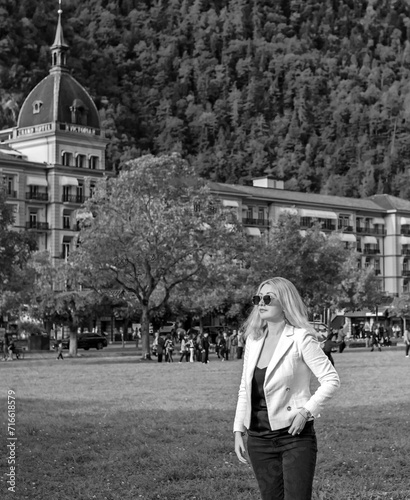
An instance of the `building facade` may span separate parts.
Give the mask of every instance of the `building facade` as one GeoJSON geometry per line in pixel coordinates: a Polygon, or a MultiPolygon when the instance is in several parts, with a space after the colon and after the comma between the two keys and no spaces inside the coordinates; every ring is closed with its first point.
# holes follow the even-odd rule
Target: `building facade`
{"type": "Polygon", "coordinates": [[[8,201],[13,207],[15,218],[14,226],[18,230],[27,230],[36,232],[39,250],[48,250],[54,259],[66,258],[76,243],[77,226],[76,213],[86,199],[92,195],[94,187],[99,179],[112,173],[106,171],[105,150],[108,143],[101,125],[98,111],[93,100],[86,90],[71,76],[67,62],[68,47],[64,40],[60,10],[54,43],[51,47],[52,64],[49,74],[31,92],[23,103],[18,117],[17,126],[0,132],[0,173],[8,195],[8,201]]]}

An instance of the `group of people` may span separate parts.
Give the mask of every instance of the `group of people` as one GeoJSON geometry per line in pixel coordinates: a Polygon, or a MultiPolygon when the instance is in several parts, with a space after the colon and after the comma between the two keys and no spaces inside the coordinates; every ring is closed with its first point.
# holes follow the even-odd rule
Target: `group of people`
{"type": "Polygon", "coordinates": [[[8,341],[7,336],[5,339],[0,341],[0,350],[2,354],[2,359],[6,361],[11,361],[14,359],[14,355],[18,356],[18,351],[16,347],[16,345],[13,339],[9,340],[8,341]]]}
{"type": "Polygon", "coordinates": [[[179,342],[180,345],[179,350],[179,362],[201,362],[205,364],[209,363],[209,354],[214,348],[218,359],[222,361],[227,361],[230,359],[241,359],[243,354],[244,346],[243,337],[235,330],[229,335],[227,331],[218,333],[213,342],[208,331],[199,332],[194,327],[186,331],[182,328],[178,328],[175,332],[169,333],[164,337],[158,332],[156,332],[152,346],[152,352],[157,358],[158,362],[166,361],[170,363],[174,361],[173,355],[179,342]]]}

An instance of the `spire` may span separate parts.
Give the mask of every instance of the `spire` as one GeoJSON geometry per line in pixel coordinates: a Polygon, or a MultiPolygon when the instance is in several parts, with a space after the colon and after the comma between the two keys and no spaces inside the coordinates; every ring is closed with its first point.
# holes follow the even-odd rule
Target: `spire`
{"type": "Polygon", "coordinates": [[[61,0],[59,0],[58,20],[55,38],[53,45],[51,46],[52,56],[52,67],[51,72],[56,69],[61,70],[66,67],[66,53],[68,49],[68,45],[66,44],[64,39],[61,21],[61,16],[62,12],[61,5],[61,0]]]}

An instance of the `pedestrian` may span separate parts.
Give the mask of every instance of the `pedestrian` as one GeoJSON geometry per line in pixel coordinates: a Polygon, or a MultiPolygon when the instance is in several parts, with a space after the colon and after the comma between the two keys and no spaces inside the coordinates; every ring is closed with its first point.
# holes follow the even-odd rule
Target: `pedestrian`
{"type": "Polygon", "coordinates": [[[187,346],[189,350],[189,360],[190,362],[194,362],[195,358],[195,334],[193,329],[190,329],[189,332],[190,332],[188,336],[187,346]]]}
{"type": "Polygon", "coordinates": [[[174,361],[173,360],[173,356],[174,344],[171,333],[168,333],[166,337],[164,345],[165,353],[165,361],[169,363],[174,361]]]}
{"type": "Polygon", "coordinates": [[[13,338],[8,345],[7,347],[8,353],[7,361],[9,360],[13,360],[13,355],[15,352],[15,344],[13,338]]]}
{"type": "Polygon", "coordinates": [[[371,332],[370,341],[371,352],[374,351],[374,346],[378,347],[378,350],[381,351],[381,347],[379,341],[379,330],[380,329],[376,328],[371,332]]]}
{"type": "Polygon", "coordinates": [[[163,337],[161,336],[159,332],[156,332],[156,338],[157,354],[158,362],[162,362],[164,351],[164,347],[165,341],[163,337]]]}
{"type": "Polygon", "coordinates": [[[195,342],[195,361],[201,362],[202,360],[202,332],[200,332],[200,333],[196,335],[195,342]]]}
{"type": "Polygon", "coordinates": [[[346,346],[345,338],[347,334],[345,327],[341,327],[338,331],[337,340],[339,351],[339,353],[342,353],[344,350],[346,346]]]}
{"type": "Polygon", "coordinates": [[[243,333],[243,331],[239,330],[238,335],[238,340],[237,355],[237,359],[242,359],[244,349],[245,345],[243,333]]]}
{"type": "Polygon", "coordinates": [[[57,360],[61,359],[64,360],[63,353],[63,345],[61,340],[60,340],[57,345],[57,360]]]}
{"type": "Polygon", "coordinates": [[[234,329],[230,337],[231,341],[230,348],[231,359],[236,359],[238,343],[238,338],[236,329],[235,331],[234,329]]]}
{"type": "Polygon", "coordinates": [[[181,354],[179,363],[181,363],[185,357],[185,361],[188,362],[190,353],[189,350],[189,343],[188,345],[189,340],[187,335],[185,334],[182,338],[181,340],[180,353],[181,354]]]}
{"type": "Polygon", "coordinates": [[[220,331],[218,329],[217,337],[216,335],[215,342],[215,351],[217,355],[217,358],[221,359],[220,358],[220,344],[222,337],[222,335],[220,331]]]}
{"type": "Polygon", "coordinates": [[[334,339],[338,336],[336,335],[335,335],[333,331],[329,333],[322,346],[323,351],[328,358],[332,365],[334,366],[334,360],[331,353],[332,353],[332,349],[338,347],[340,348],[340,343],[343,341],[337,341],[334,339]]]}
{"type": "Polygon", "coordinates": [[[141,338],[141,327],[136,327],[135,332],[135,337],[136,349],[140,348],[139,347],[139,341],[141,338]]]}
{"type": "Polygon", "coordinates": [[[243,435],[246,431],[248,435],[247,445],[249,458],[259,486],[262,500],[310,500],[317,455],[317,444],[313,419],[319,415],[340,384],[338,374],[322,350],[315,333],[308,321],[306,308],[295,286],[284,278],[276,277],[261,283],[253,300],[254,308],[245,323],[245,336],[246,340],[245,355],[233,429],[235,437],[235,452],[240,462],[247,464],[243,435]],[[311,372],[318,379],[320,386],[312,396],[310,392],[311,372]]]}
{"type": "Polygon", "coordinates": [[[204,332],[201,341],[201,359],[202,363],[206,364],[209,363],[209,351],[210,345],[209,334],[208,332],[204,332]]]}
{"type": "Polygon", "coordinates": [[[404,330],[403,341],[404,339],[405,349],[405,353],[406,357],[409,357],[410,345],[410,333],[408,329],[407,328],[404,330]]]}
{"type": "Polygon", "coordinates": [[[220,341],[220,351],[221,361],[228,361],[229,357],[229,351],[228,338],[228,334],[225,330],[223,333],[222,339],[220,341]]]}

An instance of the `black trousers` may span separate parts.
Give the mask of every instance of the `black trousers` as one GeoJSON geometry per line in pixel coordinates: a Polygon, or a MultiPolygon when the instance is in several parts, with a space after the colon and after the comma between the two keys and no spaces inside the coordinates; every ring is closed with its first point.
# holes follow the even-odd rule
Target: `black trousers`
{"type": "Polygon", "coordinates": [[[303,430],[299,435],[293,436],[287,432],[289,427],[272,432],[268,437],[249,434],[247,446],[250,459],[260,490],[262,500],[311,500],[313,479],[315,470],[317,453],[317,442],[313,422],[307,422],[303,430]]]}

